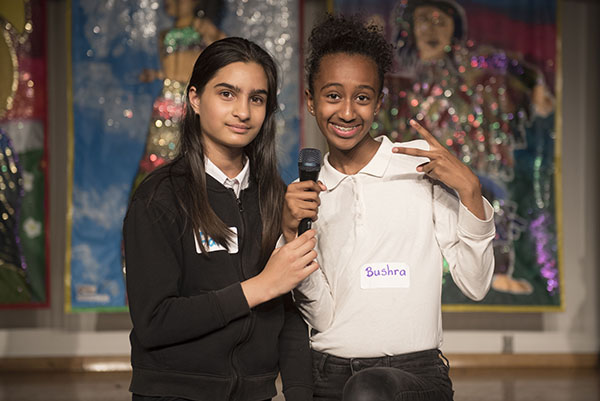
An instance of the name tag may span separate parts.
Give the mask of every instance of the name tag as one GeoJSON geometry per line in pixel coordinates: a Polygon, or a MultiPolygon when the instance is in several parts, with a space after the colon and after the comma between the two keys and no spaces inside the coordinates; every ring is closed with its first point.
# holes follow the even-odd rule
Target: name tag
{"type": "MultiPolygon", "coordinates": [[[[210,237],[206,238],[206,236],[201,232],[199,232],[199,236],[202,243],[209,253],[216,251],[227,250],[224,246],[218,243],[210,237]]],[[[228,227],[233,233],[230,237],[228,242],[229,248],[228,253],[234,254],[238,252],[238,232],[236,227],[228,227]]],[[[197,254],[201,254],[202,252],[198,236],[194,233],[197,254]]]]}
{"type": "Polygon", "coordinates": [[[408,288],[410,285],[410,269],[407,263],[401,263],[391,262],[389,263],[376,263],[366,264],[361,267],[360,273],[361,289],[387,288],[408,288]]]}

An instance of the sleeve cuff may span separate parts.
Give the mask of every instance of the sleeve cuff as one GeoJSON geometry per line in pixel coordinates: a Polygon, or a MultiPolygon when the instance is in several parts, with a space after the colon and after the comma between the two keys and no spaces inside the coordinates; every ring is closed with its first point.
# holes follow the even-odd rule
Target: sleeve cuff
{"type": "Polygon", "coordinates": [[[495,229],[494,220],[494,209],[484,196],[482,197],[485,215],[485,220],[481,220],[468,210],[468,209],[462,202],[459,202],[458,221],[458,226],[463,232],[475,237],[484,237],[493,233],[495,229]]]}
{"type": "Polygon", "coordinates": [[[215,295],[222,314],[225,325],[231,321],[246,315],[251,311],[241,286],[241,283],[238,282],[215,292],[215,295]]]}

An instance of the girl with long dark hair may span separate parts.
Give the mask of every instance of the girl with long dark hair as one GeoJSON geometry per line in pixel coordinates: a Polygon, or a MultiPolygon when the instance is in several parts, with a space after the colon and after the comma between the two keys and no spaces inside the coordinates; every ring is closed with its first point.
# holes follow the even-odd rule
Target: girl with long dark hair
{"type": "Polygon", "coordinates": [[[290,290],[317,268],[314,234],[312,230],[274,251],[274,247],[281,230],[281,215],[285,186],[277,172],[275,145],[275,113],[277,109],[277,70],[272,58],[257,45],[242,38],[226,38],[209,45],[197,59],[186,92],[186,108],[181,127],[180,151],[176,160],[152,172],[140,185],[132,198],[124,224],[124,243],[129,303],[133,327],[131,334],[133,376],[130,389],[135,400],[266,400],[276,395],[275,380],[280,371],[287,400],[312,400],[310,361],[306,326],[291,303],[290,290]]]}

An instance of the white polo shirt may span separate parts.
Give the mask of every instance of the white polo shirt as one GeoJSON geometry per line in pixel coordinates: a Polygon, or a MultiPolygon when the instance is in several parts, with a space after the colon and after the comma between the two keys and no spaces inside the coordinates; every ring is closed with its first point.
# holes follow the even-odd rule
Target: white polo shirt
{"type": "MultiPolygon", "coordinates": [[[[441,314],[441,296],[443,257],[447,260],[453,280],[465,295],[475,300],[483,298],[490,287],[494,266],[492,242],[495,232],[492,206],[484,199],[486,221],[479,220],[454,196],[438,185],[433,185],[424,174],[416,171],[416,167],[428,159],[392,153],[393,143],[386,136],[375,139],[382,142],[373,159],[356,175],[345,175],[332,167],[326,154],[320,177],[328,189],[320,194],[321,203],[317,220],[313,226],[317,231],[317,249],[320,268],[301,283],[293,293],[298,306],[310,326],[318,331],[311,336],[312,349],[342,357],[375,357],[400,354],[440,347],[442,339],[441,314]]],[[[428,149],[428,144],[422,139],[401,144],[402,146],[428,149]]]]}

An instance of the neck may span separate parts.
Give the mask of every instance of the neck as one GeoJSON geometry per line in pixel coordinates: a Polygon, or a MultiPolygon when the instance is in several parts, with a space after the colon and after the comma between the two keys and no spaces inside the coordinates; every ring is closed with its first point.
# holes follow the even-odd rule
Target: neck
{"type": "Polygon", "coordinates": [[[374,140],[370,135],[366,135],[356,146],[348,150],[338,149],[329,144],[330,153],[328,159],[333,168],[347,175],[353,175],[357,173],[370,162],[379,148],[380,143],[374,140]]]}
{"type": "Polygon", "coordinates": [[[205,156],[209,158],[226,176],[232,179],[236,177],[240,173],[244,166],[244,155],[243,148],[218,148],[205,145],[205,156]]]}

